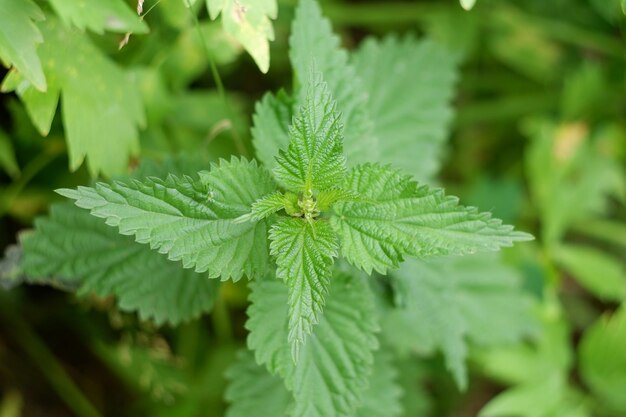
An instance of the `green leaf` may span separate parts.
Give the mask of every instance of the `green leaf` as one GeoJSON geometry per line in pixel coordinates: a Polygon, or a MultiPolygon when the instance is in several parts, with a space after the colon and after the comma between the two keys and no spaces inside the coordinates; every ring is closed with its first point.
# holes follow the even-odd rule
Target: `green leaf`
{"type": "Polygon", "coordinates": [[[125,311],[137,311],[141,319],[153,319],[157,324],[168,323],[175,324],[198,317],[201,313],[211,311],[217,292],[217,283],[203,275],[181,268],[180,264],[168,261],[165,256],[159,254],[142,245],[135,243],[132,238],[120,235],[101,220],[70,204],[58,204],[51,207],[49,216],[37,219],[35,223],[35,232],[22,238],[23,252],[22,269],[29,277],[46,279],[53,277],[76,286],[79,295],[95,294],[101,297],[116,296],[119,308],[125,311]]]}
{"type": "Polygon", "coordinates": [[[16,178],[20,173],[20,169],[15,157],[15,153],[10,139],[4,132],[3,130],[0,130],[0,167],[3,168],[6,173],[13,178],[16,178]]]}
{"type": "Polygon", "coordinates": [[[278,10],[276,0],[207,0],[207,5],[211,19],[216,19],[221,12],[222,16],[222,23],[225,31],[239,41],[252,57],[262,72],[266,73],[269,68],[269,41],[275,40],[271,19],[276,19],[278,10]]]}
{"type": "MultiPolygon", "coordinates": [[[[230,382],[225,393],[225,399],[231,403],[226,415],[228,417],[247,417],[253,415],[260,417],[284,417],[289,415],[288,411],[293,402],[293,398],[280,377],[270,374],[266,368],[257,364],[251,352],[241,350],[238,355],[238,361],[228,371],[226,375],[230,382]]],[[[379,351],[375,353],[374,369],[362,402],[356,414],[357,417],[399,417],[403,411],[401,403],[402,390],[398,385],[398,372],[389,352],[379,351]]]]}
{"type": "Polygon", "coordinates": [[[276,96],[270,93],[265,94],[262,100],[258,101],[255,106],[255,112],[253,116],[253,127],[251,131],[253,139],[252,142],[255,148],[257,157],[268,169],[273,170],[276,165],[276,157],[281,149],[287,148],[289,144],[289,127],[292,119],[291,100],[282,89],[276,96]]]}
{"type": "Polygon", "coordinates": [[[310,193],[314,190],[323,190],[334,186],[342,182],[345,176],[345,158],[343,154],[342,135],[342,129],[334,101],[329,93],[327,84],[323,81],[321,75],[312,70],[306,83],[307,91],[306,98],[299,115],[294,120],[289,132],[290,142],[286,151],[281,150],[276,160],[277,165],[273,171],[277,179],[292,191],[297,192],[310,193]]]}
{"type": "Polygon", "coordinates": [[[596,296],[605,301],[615,301],[620,302],[626,300],[626,270],[622,263],[603,252],[592,248],[574,245],[568,245],[562,244],[554,252],[555,259],[584,287],[596,296]]]}
{"type": "Polygon", "coordinates": [[[275,275],[286,282],[289,291],[289,328],[288,339],[291,345],[293,359],[297,362],[301,348],[305,342],[306,337],[311,333],[313,326],[319,322],[329,289],[333,262],[333,258],[337,256],[337,249],[336,236],[328,222],[323,220],[309,221],[302,218],[282,218],[272,226],[269,233],[270,245],[270,253],[276,257],[277,271],[275,275]]]}
{"type": "MultiPolygon", "coordinates": [[[[363,396],[363,401],[356,414],[356,417],[400,417],[403,413],[403,408],[401,402],[403,391],[398,383],[398,372],[392,356],[388,351],[380,350],[375,353],[374,370],[370,379],[369,386],[363,396]]],[[[412,393],[406,393],[409,395],[415,395],[412,393]]]]}
{"type": "Polygon", "coordinates": [[[251,220],[258,221],[267,217],[281,210],[285,209],[287,213],[291,215],[301,211],[298,207],[298,196],[292,193],[283,194],[281,191],[277,191],[261,198],[253,203],[250,212],[238,218],[236,222],[251,220]]]}
{"type": "Polygon", "coordinates": [[[381,139],[378,145],[379,156],[376,160],[385,163],[390,163],[410,174],[420,181],[430,181],[440,168],[443,147],[448,136],[453,113],[450,103],[454,93],[454,85],[457,78],[457,60],[453,54],[444,47],[428,40],[418,41],[410,36],[399,38],[390,36],[381,41],[370,38],[363,43],[353,57],[353,63],[368,95],[368,107],[374,123],[374,134],[381,139]]]}
{"type": "Polygon", "coordinates": [[[626,187],[626,177],[618,159],[606,153],[606,149],[611,147],[610,139],[624,140],[609,129],[590,132],[589,126],[581,122],[558,124],[548,120],[533,120],[526,125],[527,134],[533,139],[526,156],[526,168],[533,202],[537,207],[542,223],[543,240],[550,245],[556,244],[571,225],[603,212],[608,202],[607,196],[614,195],[624,198],[626,187]]]}
{"type": "Polygon", "coordinates": [[[612,316],[605,316],[601,318],[585,332],[580,347],[580,360],[582,377],[586,383],[599,398],[617,412],[615,416],[626,412],[626,398],[624,394],[626,390],[626,356],[623,351],[626,344],[626,306],[622,305],[612,316]]]}
{"type": "Polygon", "coordinates": [[[465,363],[468,341],[483,346],[494,346],[513,343],[537,331],[537,323],[532,319],[530,298],[522,292],[519,277],[512,269],[499,262],[493,257],[476,255],[471,257],[456,257],[434,258],[428,261],[409,260],[393,273],[396,285],[398,306],[385,316],[383,327],[389,335],[388,340],[399,352],[429,352],[437,348],[444,352],[448,369],[452,372],[458,385],[463,388],[467,386],[467,375],[465,363]]]}
{"type": "MultiPolygon", "coordinates": [[[[479,417],[498,417],[512,415],[523,417],[569,416],[590,417],[587,399],[579,392],[568,385],[572,363],[571,340],[564,317],[560,314],[558,305],[552,301],[546,301],[540,312],[543,325],[540,334],[533,338],[532,343],[519,343],[483,352],[475,357],[481,364],[486,375],[514,386],[499,394],[488,403],[479,413],[479,417]]],[[[493,315],[500,314],[505,310],[501,310],[493,315]]],[[[548,300],[554,295],[548,295],[548,300]]]]}
{"type": "Polygon", "coordinates": [[[39,131],[44,135],[48,133],[60,94],[62,96],[62,112],[70,160],[70,169],[77,170],[87,155],[89,172],[95,177],[100,173],[110,176],[128,172],[128,158],[138,153],[139,145],[137,128],[145,123],[144,114],[137,85],[126,74],[95,47],[84,34],[74,29],[65,28],[57,21],[50,17],[40,26],[46,42],[38,49],[48,81],[47,93],[36,92],[32,86],[21,84],[16,90],[39,131]]]}
{"type": "Polygon", "coordinates": [[[334,273],[332,286],[323,315],[302,349],[298,362],[294,364],[288,345],[283,342],[287,340],[289,316],[287,310],[288,290],[280,281],[272,280],[256,281],[251,284],[252,291],[250,297],[252,304],[248,310],[249,318],[246,326],[250,331],[247,345],[254,350],[257,363],[266,365],[268,369],[284,378],[287,387],[294,395],[294,404],[291,417],[347,417],[353,415],[366,389],[373,367],[373,352],[378,346],[375,333],[378,329],[375,301],[365,278],[360,276],[353,277],[343,273],[334,273]]]}
{"type": "Polygon", "coordinates": [[[333,188],[319,192],[316,198],[316,201],[318,209],[323,212],[328,210],[336,203],[340,201],[355,201],[360,199],[359,195],[350,190],[347,190],[339,188],[333,188]]]}
{"type": "Polygon", "coordinates": [[[33,21],[46,19],[43,13],[35,3],[30,0],[0,0],[0,59],[14,66],[31,83],[40,91],[45,91],[47,87],[46,81],[40,60],[37,54],[37,45],[44,41],[41,33],[33,21]]]}
{"type": "Polygon", "coordinates": [[[244,159],[233,158],[230,162],[223,160],[209,172],[200,172],[200,181],[170,176],[166,180],[150,179],[140,182],[135,180],[128,183],[97,184],[94,188],[80,187],[76,190],[62,189],[59,193],[76,201],[76,205],[90,210],[94,216],[105,218],[110,226],[117,226],[122,235],[135,235],[137,242],[150,244],[151,248],[167,253],[170,260],[182,260],[184,268],[194,268],[198,272],[208,271],[209,276],[237,280],[244,274],[250,278],[264,275],[268,267],[267,227],[265,222],[251,222],[236,224],[233,220],[247,212],[250,205],[260,197],[274,190],[275,186],[267,171],[244,159]]]}
{"type": "Polygon", "coordinates": [[[226,413],[226,417],[248,417],[252,416],[261,417],[286,417],[287,409],[293,399],[289,391],[287,391],[280,377],[269,373],[266,368],[257,364],[252,353],[246,350],[241,350],[238,354],[238,361],[225,373],[229,383],[224,394],[225,400],[231,404],[226,413]]]}
{"type": "MultiPolygon", "coordinates": [[[[345,128],[345,136],[344,143],[348,161],[352,165],[369,161],[376,160],[378,141],[373,132],[373,126],[367,106],[367,93],[354,68],[349,64],[347,52],[340,48],[340,42],[339,37],[333,34],[330,23],[327,19],[323,18],[317,2],[313,0],[301,0],[292,23],[292,34],[290,40],[290,57],[296,78],[302,82],[308,76],[312,58],[317,70],[321,72],[324,80],[328,83],[330,93],[337,102],[337,107],[341,112],[341,121],[345,128]]],[[[297,97],[297,104],[305,103],[307,93],[306,89],[301,88],[297,97]]]]}
{"type": "Polygon", "coordinates": [[[60,91],[53,83],[53,79],[49,84],[49,88],[44,93],[32,87],[31,83],[25,80],[21,73],[14,71],[10,71],[5,78],[0,88],[0,92],[6,92],[15,91],[20,98],[26,109],[31,120],[39,132],[43,136],[47,136],[49,132],[56,112],[59,99],[60,91]]]}
{"type": "Polygon", "coordinates": [[[481,213],[474,207],[459,206],[457,197],[446,196],[442,189],[432,189],[426,186],[419,186],[408,177],[387,166],[365,164],[354,168],[349,174],[345,187],[356,193],[364,200],[338,203],[333,207],[336,214],[330,220],[340,238],[342,255],[351,263],[370,274],[373,269],[383,274],[390,268],[397,268],[404,255],[418,256],[471,254],[480,251],[494,251],[503,246],[511,246],[513,242],[533,239],[529,234],[514,231],[512,226],[502,224],[501,220],[492,218],[490,213],[481,213]]]}
{"type": "Polygon", "coordinates": [[[76,0],[72,1],[58,0],[50,0],[50,4],[56,13],[63,21],[67,25],[71,24],[82,30],[86,28],[101,35],[106,31],[121,33],[133,32],[131,33],[148,33],[148,28],[144,21],[121,0],[76,0]]]}

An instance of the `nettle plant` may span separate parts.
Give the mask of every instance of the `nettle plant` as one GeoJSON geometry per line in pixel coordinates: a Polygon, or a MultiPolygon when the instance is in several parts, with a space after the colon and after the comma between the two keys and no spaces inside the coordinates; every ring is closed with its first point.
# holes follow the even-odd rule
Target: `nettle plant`
{"type": "Polygon", "coordinates": [[[66,204],[54,205],[49,216],[36,221],[36,231],[23,237],[23,268],[30,276],[56,277],[74,285],[80,294],[114,295],[123,310],[138,311],[141,318],[176,324],[210,310],[218,293],[219,281],[250,279],[248,345],[254,355],[244,350],[228,374],[231,381],[225,395],[232,404],[229,416],[247,416],[253,413],[300,416],[399,415],[402,410],[395,366],[409,353],[442,350],[459,386],[466,386],[466,338],[482,343],[516,340],[529,330],[527,301],[519,292],[509,270],[491,258],[454,256],[494,250],[533,238],[472,207],[466,207],[440,189],[416,182],[414,176],[427,183],[437,171],[440,150],[451,115],[449,104],[455,77],[455,57],[430,41],[390,37],[383,41],[367,40],[352,57],[340,46],[314,0],[302,0],[293,23],[290,56],[297,79],[294,93],[267,94],[257,105],[252,136],[259,162],[241,157],[223,160],[194,175],[192,164],[142,169],[131,178],[60,191],[80,208],[66,204]],[[459,287],[476,287],[475,298],[460,295],[459,287]],[[421,259],[438,255],[433,262],[424,263],[421,259]]]}

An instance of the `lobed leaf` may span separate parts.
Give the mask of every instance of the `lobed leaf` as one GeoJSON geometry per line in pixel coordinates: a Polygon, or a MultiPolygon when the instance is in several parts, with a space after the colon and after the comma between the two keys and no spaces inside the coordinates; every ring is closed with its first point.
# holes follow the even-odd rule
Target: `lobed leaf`
{"type": "Polygon", "coordinates": [[[269,42],[275,39],[271,19],[276,19],[278,10],[276,0],[207,0],[208,11],[211,19],[216,19],[221,12],[222,16],[222,23],[225,31],[239,41],[252,57],[262,72],[266,73],[269,68],[269,42]]]}
{"type": "Polygon", "coordinates": [[[137,311],[141,320],[152,319],[158,324],[168,323],[175,324],[192,319],[212,309],[218,288],[216,281],[208,279],[203,275],[184,269],[143,245],[135,243],[132,238],[120,235],[101,220],[70,204],[58,204],[51,207],[49,216],[37,219],[34,233],[28,234],[22,238],[23,256],[20,266],[32,283],[53,278],[76,287],[79,295],[95,294],[101,297],[116,296],[119,308],[125,311],[137,311]]]}
{"type": "Polygon", "coordinates": [[[34,21],[44,20],[45,16],[37,4],[30,0],[0,0],[0,63],[5,62],[15,67],[39,91],[45,91],[47,87],[46,78],[43,71],[41,62],[37,54],[37,45],[43,43],[43,36],[34,21]]]}
{"type": "Polygon", "coordinates": [[[276,273],[277,277],[285,281],[289,291],[289,328],[288,339],[291,345],[293,360],[297,361],[302,346],[315,325],[319,322],[329,289],[333,262],[333,258],[337,256],[336,236],[328,222],[323,220],[309,221],[302,218],[281,218],[271,228],[269,234],[271,254],[276,257],[277,269],[276,273]]]}
{"type": "Polygon", "coordinates": [[[98,183],[95,187],[80,187],[76,190],[62,189],[59,193],[76,201],[76,205],[90,210],[94,216],[105,218],[108,225],[118,227],[121,234],[135,235],[137,242],[150,244],[151,248],[167,254],[170,260],[182,260],[184,268],[193,268],[198,272],[208,271],[209,276],[237,280],[244,274],[250,278],[264,275],[268,267],[267,222],[234,223],[234,219],[248,212],[250,205],[260,197],[274,190],[275,186],[267,171],[244,159],[233,158],[213,166],[211,172],[201,172],[199,182],[186,177],[169,176],[166,180],[148,179],[143,182],[134,180],[128,183],[116,182],[109,184],[98,183]]]}
{"type": "Polygon", "coordinates": [[[75,29],[66,28],[57,20],[49,16],[47,20],[39,25],[46,40],[39,49],[39,55],[43,63],[48,85],[47,92],[39,92],[29,83],[9,79],[12,88],[3,87],[12,90],[16,90],[34,123],[42,135],[48,135],[60,96],[71,170],[77,170],[86,158],[89,170],[93,177],[101,173],[109,176],[127,173],[129,156],[137,154],[139,150],[138,127],[145,123],[145,115],[137,86],[124,71],[101,53],[83,33],[75,29]]]}
{"type": "Polygon", "coordinates": [[[72,1],[56,0],[50,0],[50,5],[65,24],[71,24],[82,30],[86,28],[96,33],[101,34],[105,31],[124,33],[130,32],[135,33],[148,33],[148,27],[138,14],[131,10],[123,0],[76,0],[72,1]]]}
{"type": "Polygon", "coordinates": [[[340,237],[342,255],[351,263],[369,273],[375,270],[383,274],[390,268],[397,268],[404,255],[418,256],[439,255],[458,255],[497,250],[503,246],[511,246],[513,242],[533,239],[529,234],[514,231],[512,226],[502,224],[501,220],[492,218],[490,213],[480,213],[476,208],[460,206],[456,197],[446,196],[442,190],[419,186],[408,177],[389,167],[375,164],[365,164],[354,168],[349,175],[345,187],[359,194],[364,201],[349,201],[337,203],[334,207],[336,215],[331,218],[331,224],[340,237]]]}

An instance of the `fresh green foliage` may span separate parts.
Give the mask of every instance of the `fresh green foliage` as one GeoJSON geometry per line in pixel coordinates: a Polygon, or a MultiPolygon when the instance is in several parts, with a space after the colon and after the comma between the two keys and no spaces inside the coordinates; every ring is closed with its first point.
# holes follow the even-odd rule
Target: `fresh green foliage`
{"type": "Polygon", "coordinates": [[[282,90],[276,96],[268,92],[261,100],[256,103],[253,119],[254,125],[252,129],[253,143],[258,159],[269,169],[273,169],[276,164],[275,158],[278,154],[279,150],[286,147],[289,143],[288,131],[292,116],[292,105],[290,97],[282,90]]]}
{"type": "MultiPolygon", "coordinates": [[[[339,252],[348,262],[370,275],[398,268],[406,256],[461,255],[494,250],[533,238],[472,207],[465,207],[442,190],[418,184],[408,175],[390,166],[364,162],[366,157],[379,155],[382,161],[397,161],[400,147],[423,152],[427,161],[437,161],[450,112],[448,108],[454,76],[454,60],[428,43],[418,43],[410,38],[399,42],[391,38],[381,45],[368,43],[355,59],[359,66],[372,67],[397,55],[406,55],[401,67],[417,67],[428,56],[446,70],[438,74],[436,64],[422,69],[420,101],[409,92],[398,93],[398,108],[388,105],[371,72],[357,73],[313,0],[303,0],[295,13],[291,59],[299,82],[293,103],[283,94],[266,96],[256,108],[254,135],[260,157],[275,156],[275,164],[267,163],[271,171],[241,157],[218,163],[194,177],[170,175],[164,179],[128,180],[58,191],[95,216],[169,258],[212,278],[239,280],[243,276],[259,280],[252,285],[248,344],[256,353],[256,361],[284,380],[285,387],[292,393],[288,413],[295,417],[367,415],[376,414],[378,392],[364,396],[370,383],[384,385],[389,415],[400,414],[399,388],[394,386],[389,351],[376,356],[385,363],[376,368],[374,351],[379,348],[375,333],[379,330],[377,304],[367,278],[349,266],[333,267],[339,252]],[[411,123],[401,128],[390,115],[401,119],[430,118],[430,125],[420,132],[411,123]],[[388,134],[397,145],[377,148],[375,137],[388,134]],[[417,110],[404,116],[399,108],[416,105],[417,110]],[[368,111],[378,114],[375,130],[368,111]],[[360,76],[368,82],[371,102],[360,76]],[[275,260],[276,270],[270,269],[270,255],[275,260]],[[422,110],[431,100],[432,108],[422,110]]],[[[510,342],[526,331],[525,324],[507,326],[519,314],[527,317],[525,300],[515,300],[513,283],[493,278],[485,281],[480,272],[470,278],[485,283],[485,293],[466,303],[460,290],[419,288],[412,274],[424,275],[415,262],[396,277],[404,277],[398,296],[407,298],[408,309],[397,308],[398,323],[417,321],[425,325],[402,330],[407,336],[442,350],[459,386],[466,387],[466,337],[478,343],[510,342]],[[493,323],[493,337],[472,326],[485,310],[491,313],[504,305],[514,309],[508,319],[493,323]]],[[[95,276],[82,283],[85,289],[104,295],[103,287],[112,287],[122,303],[127,295],[115,284],[124,279],[111,274],[106,279],[95,276]]],[[[244,362],[230,375],[235,385],[259,372],[244,362]]],[[[271,377],[262,375],[279,410],[285,398],[271,377]]],[[[445,283],[453,286],[455,270],[435,269],[429,273],[435,283],[445,276],[445,283]]],[[[259,391],[252,388],[246,394],[230,391],[229,397],[241,402],[242,411],[259,391]]],[[[414,172],[429,179],[439,165],[435,163],[414,172]]],[[[162,314],[149,312],[158,319],[178,320],[190,314],[162,314]]],[[[33,257],[46,250],[26,247],[33,257]]],[[[38,233],[46,236],[46,222],[41,222],[38,233]]],[[[34,272],[45,275],[61,268],[34,272]]],[[[399,79],[410,76],[402,68],[399,79]]],[[[132,250],[144,250],[145,246],[135,245],[132,250]]],[[[61,232],[57,239],[70,239],[61,232]]],[[[130,258],[121,263],[131,265],[130,258]]]]}
{"type": "Polygon", "coordinates": [[[41,20],[45,18],[39,7],[31,0],[18,1],[10,0],[0,0],[0,60],[16,67],[24,76],[30,82],[40,91],[45,91],[47,86],[40,59],[37,55],[36,49],[38,44],[42,43],[43,38],[34,20],[41,20]]]}
{"type": "Polygon", "coordinates": [[[169,261],[163,256],[142,245],[135,243],[132,238],[120,235],[101,220],[70,204],[52,205],[49,217],[40,219],[36,223],[36,232],[26,235],[22,241],[24,257],[21,263],[23,272],[36,282],[38,278],[54,277],[63,284],[77,287],[77,293],[82,296],[93,294],[103,297],[112,295],[117,298],[119,307],[126,311],[137,311],[142,319],[152,319],[158,324],[166,322],[174,324],[189,320],[211,310],[217,293],[218,287],[213,280],[208,280],[204,275],[183,269],[177,264],[169,261]]]}
{"type": "Polygon", "coordinates": [[[579,283],[600,299],[618,302],[626,300],[626,268],[615,258],[596,249],[575,245],[566,245],[564,244],[559,246],[555,253],[555,257],[558,263],[575,277],[579,283]]]}
{"type": "Polygon", "coordinates": [[[39,49],[48,85],[47,92],[38,92],[27,82],[20,80],[20,75],[10,73],[3,86],[5,91],[15,90],[22,99],[31,118],[42,135],[48,135],[60,96],[63,120],[67,135],[71,170],[77,170],[87,156],[89,171],[94,175],[102,173],[108,176],[125,173],[129,156],[137,154],[139,149],[138,126],[145,124],[145,116],[136,85],[127,74],[108,59],[86,38],[74,29],[66,28],[51,16],[40,28],[46,40],[39,49]]]}
{"type": "Polygon", "coordinates": [[[404,255],[418,256],[439,255],[443,254],[460,255],[483,250],[496,250],[502,246],[510,246],[514,241],[531,239],[528,234],[512,231],[512,226],[502,225],[500,220],[492,219],[489,213],[479,213],[476,208],[459,206],[457,198],[445,196],[443,190],[420,186],[398,171],[387,166],[366,164],[352,169],[345,186],[364,200],[338,203],[335,207],[337,216],[332,218],[332,223],[341,240],[342,255],[351,263],[369,273],[374,269],[384,275],[389,268],[397,268],[404,255]]]}
{"type": "Polygon", "coordinates": [[[50,4],[60,18],[67,24],[71,24],[82,30],[86,28],[97,33],[108,31],[124,33],[128,32],[137,33],[146,33],[148,29],[147,25],[143,22],[135,12],[131,10],[125,2],[121,0],[80,0],[69,2],[58,0],[51,0],[50,4]]]}
{"type": "MultiPolygon", "coordinates": [[[[262,417],[288,416],[292,400],[291,396],[279,377],[271,374],[263,367],[256,363],[253,355],[242,351],[239,355],[237,363],[230,368],[227,375],[231,382],[225,394],[226,399],[232,403],[226,417],[242,417],[256,414],[262,417]]],[[[398,371],[393,363],[392,356],[382,351],[378,351],[374,357],[374,368],[370,380],[370,384],[363,396],[363,402],[354,415],[358,417],[377,417],[383,415],[393,417],[401,416],[403,411],[400,399],[403,393],[398,384],[398,371]]]]}
{"type": "Polygon", "coordinates": [[[331,271],[333,262],[333,258],[337,256],[336,238],[328,222],[318,221],[314,222],[296,218],[286,218],[278,221],[271,229],[269,234],[271,254],[275,256],[277,267],[276,276],[286,282],[289,290],[289,315],[290,319],[288,340],[292,345],[292,354],[295,362],[298,358],[300,347],[304,342],[307,335],[311,333],[313,324],[318,324],[330,285],[331,271]]]}
{"type": "Polygon", "coordinates": [[[248,313],[250,318],[246,326],[250,331],[248,346],[254,350],[257,362],[266,366],[270,372],[275,373],[284,378],[287,389],[292,392],[294,400],[290,416],[351,416],[359,404],[368,385],[368,380],[373,370],[374,352],[378,345],[375,333],[378,327],[373,295],[364,277],[341,272],[334,274],[331,289],[323,316],[302,348],[297,362],[293,361],[290,348],[285,342],[287,338],[289,317],[287,311],[288,295],[284,285],[272,279],[256,282],[252,285],[251,306],[248,313]]]}
{"type": "MultiPolygon", "coordinates": [[[[216,19],[221,12],[224,30],[236,38],[252,56],[261,71],[265,73],[268,71],[270,58],[269,49],[269,41],[274,40],[274,32],[270,19],[276,19],[278,9],[276,0],[206,0],[207,5],[211,19],[216,19]]],[[[189,3],[189,0],[182,0],[189,3]]]]}
{"type": "Polygon", "coordinates": [[[379,162],[390,163],[413,175],[417,180],[429,182],[439,170],[443,143],[447,139],[449,125],[453,114],[450,104],[456,79],[456,59],[452,53],[434,42],[426,40],[421,42],[410,36],[399,38],[391,36],[379,41],[370,38],[364,42],[353,56],[352,62],[368,94],[368,109],[374,123],[374,134],[378,138],[379,162]],[[421,155],[420,163],[416,163],[415,155],[421,155]]]}
{"type": "Polygon", "coordinates": [[[79,207],[89,209],[94,216],[104,218],[110,226],[117,226],[122,235],[135,235],[137,241],[167,254],[169,259],[175,261],[182,260],[184,268],[193,268],[198,272],[208,272],[209,277],[238,280],[244,274],[249,277],[262,276],[266,273],[269,261],[266,235],[267,225],[265,221],[237,223],[232,221],[243,214],[256,199],[271,191],[275,187],[268,173],[254,162],[234,158],[230,161],[222,161],[209,172],[200,172],[200,180],[170,176],[166,180],[148,179],[142,182],[136,180],[126,183],[98,184],[95,188],[80,187],[76,190],[58,190],[64,196],[74,199],[79,207]]]}
{"type": "Polygon", "coordinates": [[[332,33],[330,22],[322,17],[318,4],[313,0],[302,0],[298,6],[292,26],[292,32],[290,40],[290,58],[296,79],[302,84],[296,94],[298,105],[302,105],[308,98],[306,85],[304,81],[308,79],[312,58],[317,70],[322,73],[331,94],[337,102],[338,109],[341,113],[341,122],[345,127],[345,148],[349,163],[354,164],[373,160],[377,155],[378,139],[374,136],[371,118],[367,106],[367,96],[362,82],[358,76],[355,69],[349,62],[348,52],[340,48],[338,37],[332,33]]]}
{"type": "Polygon", "coordinates": [[[559,125],[549,121],[534,121],[527,123],[526,130],[533,138],[533,143],[527,155],[526,162],[532,191],[543,222],[542,229],[545,240],[551,244],[555,244],[570,226],[604,210],[607,203],[607,196],[614,195],[626,200],[626,182],[623,170],[615,161],[603,155],[603,148],[615,146],[611,142],[622,139],[608,129],[600,129],[595,132],[590,132],[589,127],[582,123],[566,123],[559,125]]]}
{"type": "Polygon", "coordinates": [[[277,160],[277,165],[274,171],[276,178],[286,187],[293,191],[312,195],[314,190],[324,190],[341,183],[345,175],[345,158],[342,151],[342,127],[333,101],[324,82],[319,74],[311,73],[307,81],[307,93],[305,102],[290,128],[289,133],[290,141],[287,151],[280,151],[277,160]]]}
{"type": "Polygon", "coordinates": [[[227,417],[247,417],[253,415],[260,417],[281,417],[286,415],[286,410],[292,400],[290,393],[286,389],[280,377],[271,374],[262,366],[256,363],[254,356],[248,351],[239,351],[236,364],[227,371],[227,378],[231,381],[225,393],[225,399],[232,404],[228,410],[227,417]]]}
{"type": "Polygon", "coordinates": [[[446,360],[446,366],[453,374],[459,386],[467,386],[467,373],[465,361],[468,351],[467,346],[468,340],[480,346],[495,346],[514,342],[525,336],[532,335],[538,327],[531,318],[532,301],[527,297],[521,297],[519,293],[519,278],[514,271],[492,257],[482,255],[468,258],[442,257],[427,261],[409,260],[392,274],[397,291],[396,308],[389,311],[384,318],[383,327],[389,331],[389,343],[400,352],[443,350],[446,360]]]}
{"type": "Polygon", "coordinates": [[[618,414],[626,412],[626,400],[623,394],[626,389],[626,358],[624,354],[624,347],[626,343],[626,308],[623,304],[611,317],[603,317],[586,331],[580,347],[580,355],[582,376],[588,385],[605,403],[607,409],[618,414]]]}
{"type": "Polygon", "coordinates": [[[0,59],[7,68],[2,85],[0,144],[0,226],[10,233],[0,236],[0,324],[9,349],[0,350],[10,391],[0,399],[0,409],[25,416],[41,411],[34,398],[64,401],[62,409],[45,409],[51,415],[70,409],[79,417],[148,415],[158,417],[239,416],[340,417],[437,417],[457,415],[544,417],[617,417],[625,413],[624,312],[626,296],[625,137],[623,79],[622,10],[618,1],[578,0],[480,3],[468,13],[475,2],[339,2],[252,0],[95,1],[0,0],[0,59]],[[106,405],[90,405],[117,381],[122,382],[106,405]],[[526,234],[505,223],[518,224],[538,235],[538,241],[526,234]]]}
{"type": "Polygon", "coordinates": [[[573,356],[567,341],[568,329],[559,319],[559,313],[554,305],[549,301],[540,314],[543,325],[543,331],[535,346],[521,344],[509,347],[498,348],[489,352],[481,359],[487,374],[514,386],[496,396],[480,412],[479,417],[496,417],[513,414],[525,417],[546,417],[556,415],[570,415],[584,417],[591,415],[582,393],[568,385],[568,373],[572,365],[573,356]]]}

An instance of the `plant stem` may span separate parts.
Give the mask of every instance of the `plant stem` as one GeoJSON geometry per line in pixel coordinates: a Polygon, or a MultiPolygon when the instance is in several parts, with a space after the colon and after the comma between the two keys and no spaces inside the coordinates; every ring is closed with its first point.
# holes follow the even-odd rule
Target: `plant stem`
{"type": "Polygon", "coordinates": [[[9,209],[14,201],[25,187],[32,179],[55,159],[62,151],[64,147],[58,146],[50,146],[38,155],[26,165],[17,181],[14,182],[6,189],[4,197],[0,204],[0,217],[4,216],[9,209]]]}
{"type": "Polygon", "coordinates": [[[202,33],[198,19],[191,6],[190,0],[186,0],[187,7],[194,23],[196,30],[206,54],[210,67],[213,79],[215,83],[219,95],[223,102],[232,125],[231,129],[229,131],[238,152],[243,156],[250,157],[244,144],[235,127],[232,107],[228,101],[225,89],[220,75],[205,38],[202,33]]]}
{"type": "Polygon", "coordinates": [[[232,325],[229,313],[223,293],[223,286],[220,286],[220,291],[214,305],[212,314],[211,316],[214,329],[217,339],[223,344],[229,344],[233,342],[232,325]]]}

